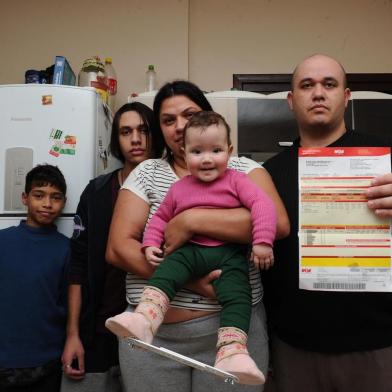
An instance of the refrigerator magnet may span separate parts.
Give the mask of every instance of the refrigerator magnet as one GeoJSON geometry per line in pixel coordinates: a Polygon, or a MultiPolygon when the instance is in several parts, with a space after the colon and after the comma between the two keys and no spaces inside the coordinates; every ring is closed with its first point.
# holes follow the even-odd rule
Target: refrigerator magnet
{"type": "Polygon", "coordinates": [[[52,99],[52,95],[43,95],[42,98],[42,105],[52,105],[53,101],[52,99]]]}
{"type": "Polygon", "coordinates": [[[75,155],[76,151],[76,136],[68,135],[66,135],[64,139],[64,140],[60,153],[64,155],[75,155]]]}

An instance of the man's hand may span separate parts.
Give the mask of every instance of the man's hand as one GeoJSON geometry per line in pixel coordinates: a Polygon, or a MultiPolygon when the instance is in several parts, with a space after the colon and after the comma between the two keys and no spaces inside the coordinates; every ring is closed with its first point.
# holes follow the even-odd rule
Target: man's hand
{"type": "Polygon", "coordinates": [[[75,335],[67,337],[64,349],[62,356],[62,361],[64,374],[68,377],[72,379],[77,380],[83,379],[85,375],[84,360],[84,349],[79,337],[80,336],[75,335]],[[75,359],[77,359],[78,365],[78,369],[72,367],[72,364],[75,359]]]}
{"type": "Polygon", "coordinates": [[[374,211],[377,216],[382,217],[392,217],[392,172],[384,175],[376,177],[372,180],[371,187],[366,190],[366,195],[368,198],[368,207],[374,211]]]}
{"type": "Polygon", "coordinates": [[[212,282],[217,279],[218,279],[222,272],[221,270],[213,270],[208,274],[201,278],[196,280],[192,280],[191,282],[186,285],[186,287],[195,292],[207,298],[215,299],[216,297],[215,291],[212,282]]]}
{"type": "Polygon", "coordinates": [[[274,257],[272,247],[268,245],[264,244],[255,244],[257,245],[253,245],[250,260],[254,263],[255,267],[261,270],[266,269],[266,270],[270,268],[274,263],[274,257]]]}

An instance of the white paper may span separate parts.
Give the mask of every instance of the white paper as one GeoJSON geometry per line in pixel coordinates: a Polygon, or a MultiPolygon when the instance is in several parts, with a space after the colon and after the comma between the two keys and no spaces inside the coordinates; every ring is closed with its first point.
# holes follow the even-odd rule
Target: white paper
{"type": "Polygon", "coordinates": [[[392,291],[391,252],[391,219],[379,219],[367,206],[367,200],[364,193],[373,178],[379,175],[391,172],[390,148],[346,147],[342,148],[300,148],[299,156],[299,288],[310,290],[345,291],[392,291]]]}

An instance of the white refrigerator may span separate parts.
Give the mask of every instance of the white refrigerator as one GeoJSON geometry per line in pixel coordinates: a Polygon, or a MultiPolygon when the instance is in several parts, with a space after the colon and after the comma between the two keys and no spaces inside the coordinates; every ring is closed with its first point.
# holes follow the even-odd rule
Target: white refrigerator
{"type": "Polygon", "coordinates": [[[112,114],[93,88],[55,85],[26,84],[22,85],[0,85],[0,229],[18,224],[26,215],[26,210],[21,201],[21,195],[24,190],[25,178],[28,171],[38,164],[46,163],[58,166],[64,175],[67,185],[67,202],[62,214],[56,223],[60,232],[68,236],[72,235],[73,219],[81,193],[90,180],[96,176],[114,169],[121,164],[109,154],[108,148],[110,140],[112,114]]]}

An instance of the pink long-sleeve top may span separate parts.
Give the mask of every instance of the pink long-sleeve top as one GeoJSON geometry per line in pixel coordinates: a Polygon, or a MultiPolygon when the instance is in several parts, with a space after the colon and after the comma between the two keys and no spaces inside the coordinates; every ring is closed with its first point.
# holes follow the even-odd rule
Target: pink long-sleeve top
{"type": "MultiPolygon", "coordinates": [[[[143,243],[143,248],[150,246],[161,247],[164,241],[164,233],[167,223],[175,216],[185,210],[193,208],[235,208],[243,206],[250,210],[252,223],[253,244],[268,244],[272,246],[276,234],[277,216],[274,202],[258,186],[249,179],[247,175],[231,169],[227,169],[223,176],[212,182],[203,182],[191,175],[184,177],[172,185],[160,206],[149,222],[144,234],[143,243]]],[[[193,236],[191,242],[207,246],[218,246],[224,244],[224,241],[202,236],[193,236]]]]}

